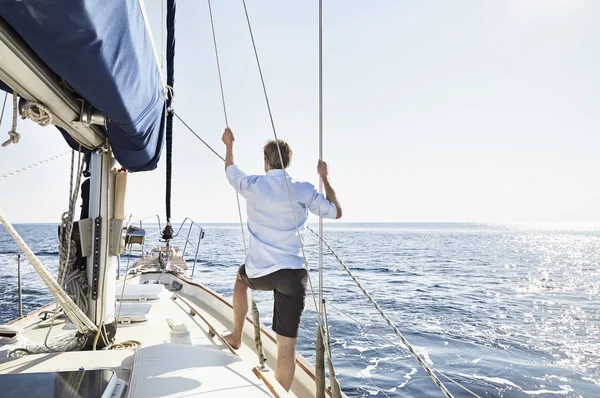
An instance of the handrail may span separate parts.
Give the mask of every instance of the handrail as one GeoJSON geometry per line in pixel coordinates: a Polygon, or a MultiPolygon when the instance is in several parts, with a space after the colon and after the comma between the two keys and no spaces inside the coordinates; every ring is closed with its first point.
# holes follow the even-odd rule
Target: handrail
{"type": "MultiPolygon", "coordinates": [[[[186,237],[183,239],[185,243],[182,252],[183,257],[185,262],[185,258],[188,244],[192,245],[196,242],[196,250],[194,256],[194,261],[192,270],[191,277],[194,275],[198,257],[199,249],[201,241],[204,237],[204,229],[192,219],[187,216],[182,222],[174,235],[172,240],[178,237],[185,225],[189,222],[189,228],[186,237]],[[190,240],[191,233],[195,226],[198,230],[198,238],[197,242],[190,240]]],[[[146,237],[151,237],[158,234],[162,231],[162,224],[161,226],[160,216],[157,214],[145,218],[138,221],[140,228],[143,228],[143,221],[156,217],[159,227],[158,231],[150,234],[146,235],[146,237]]],[[[145,248],[145,241],[142,249],[142,253],[144,252],[145,248]]]]}
{"type": "Polygon", "coordinates": [[[189,221],[189,229],[185,241],[184,247],[182,252],[185,259],[187,247],[188,244],[194,244],[190,240],[190,236],[192,231],[195,226],[198,230],[198,240],[196,246],[196,251],[194,256],[194,260],[192,272],[191,276],[193,277],[198,256],[199,248],[201,241],[204,237],[204,232],[203,228],[192,219],[187,216],[182,222],[177,232],[174,236],[174,238],[178,237],[180,233],[187,221],[189,221]]]}
{"type": "Polygon", "coordinates": [[[140,224],[140,228],[143,228],[143,221],[145,221],[151,218],[152,218],[156,217],[158,222],[159,228],[159,230],[162,230],[161,222],[160,220],[160,216],[157,214],[153,215],[151,215],[142,219],[138,220],[139,224],[140,224]]]}
{"type": "Polygon", "coordinates": [[[210,337],[216,336],[228,349],[231,353],[237,356],[238,354],[235,350],[227,341],[222,334],[219,333],[216,329],[190,302],[185,299],[175,292],[171,297],[174,301],[178,299],[188,307],[190,316],[194,316],[197,315],[201,320],[205,322],[208,328],[210,337]]]}

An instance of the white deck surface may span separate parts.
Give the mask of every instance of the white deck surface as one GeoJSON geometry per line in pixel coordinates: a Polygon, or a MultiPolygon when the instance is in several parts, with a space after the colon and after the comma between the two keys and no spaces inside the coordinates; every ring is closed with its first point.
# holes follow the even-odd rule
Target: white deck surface
{"type": "MultiPolygon", "coordinates": [[[[95,351],[29,355],[18,358],[6,358],[7,352],[17,346],[25,346],[31,343],[43,343],[48,327],[36,328],[37,316],[24,318],[13,325],[24,328],[16,344],[4,344],[0,338],[0,374],[7,373],[41,372],[46,371],[109,368],[117,372],[118,377],[129,383],[128,397],[261,397],[272,396],[268,388],[251,370],[259,363],[256,354],[248,347],[243,346],[235,356],[216,338],[209,337],[207,325],[197,316],[190,316],[188,305],[179,300],[172,300],[173,293],[165,290],[158,299],[143,302],[152,305],[152,316],[148,321],[119,325],[115,342],[137,340],[142,344],[137,351],[130,349],[125,350],[95,351]],[[190,333],[188,338],[180,335],[172,337],[168,319],[175,325],[185,325],[190,333]],[[187,344],[175,344],[172,342],[183,342],[187,340],[187,344]]],[[[63,324],[54,325],[50,338],[73,332],[73,327],[63,324]]],[[[224,326],[199,308],[195,308],[220,332],[226,330],[224,326]]],[[[273,380],[273,371],[268,371],[265,376],[273,380]]],[[[134,278],[132,283],[137,283],[138,278],[134,278]]]]}

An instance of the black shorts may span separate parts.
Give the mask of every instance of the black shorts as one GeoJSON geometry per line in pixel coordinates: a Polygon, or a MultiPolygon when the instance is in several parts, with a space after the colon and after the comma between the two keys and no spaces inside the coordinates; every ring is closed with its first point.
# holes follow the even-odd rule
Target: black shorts
{"type": "Polygon", "coordinates": [[[245,268],[245,264],[239,267],[238,273],[241,279],[251,290],[274,291],[274,302],[273,323],[272,328],[277,334],[285,337],[294,338],[298,337],[298,331],[301,317],[304,307],[304,302],[306,294],[307,273],[305,269],[282,269],[262,277],[254,278],[249,278],[246,273],[245,268]]]}

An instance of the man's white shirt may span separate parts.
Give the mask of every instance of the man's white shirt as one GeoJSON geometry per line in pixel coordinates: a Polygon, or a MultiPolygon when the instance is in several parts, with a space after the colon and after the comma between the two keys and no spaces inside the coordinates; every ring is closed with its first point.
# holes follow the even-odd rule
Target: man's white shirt
{"type": "Polygon", "coordinates": [[[319,193],[311,183],[293,180],[285,171],[280,169],[270,170],[264,175],[254,175],[248,176],[235,165],[230,165],[226,170],[226,175],[231,185],[246,199],[247,207],[247,224],[250,235],[248,251],[245,264],[246,272],[249,278],[256,278],[267,275],[281,269],[295,269],[304,268],[304,261],[286,185],[284,178],[287,178],[299,230],[302,231],[308,218],[308,211],[324,218],[335,219],[337,214],[336,206],[319,193]]]}

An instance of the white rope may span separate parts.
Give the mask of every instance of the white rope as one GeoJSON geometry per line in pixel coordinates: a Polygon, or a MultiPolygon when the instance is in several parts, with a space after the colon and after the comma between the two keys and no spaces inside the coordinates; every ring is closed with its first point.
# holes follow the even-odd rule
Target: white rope
{"type": "Polygon", "coordinates": [[[424,369],[442,391],[447,398],[452,398],[451,394],[435,374],[433,370],[427,364],[410,344],[390,319],[357,279],[351,271],[333,249],[330,244],[313,230],[309,226],[305,227],[314,234],[320,240],[325,244],[338,261],[344,268],[349,275],[359,288],[365,295],[388,324],[406,347],[411,354],[424,369]]]}
{"type": "Polygon", "coordinates": [[[10,138],[4,142],[3,142],[2,146],[5,147],[11,144],[17,144],[20,139],[20,135],[17,131],[18,100],[18,96],[15,90],[12,94],[13,96],[13,113],[12,126],[12,130],[8,132],[10,138]]]}
{"type": "Polygon", "coordinates": [[[30,165],[14,171],[0,176],[0,181],[4,179],[18,174],[23,172],[34,168],[46,163],[50,162],[66,155],[70,152],[68,151],[62,153],[57,155],[38,162],[34,163],[30,165]]]}
{"type": "Polygon", "coordinates": [[[28,118],[43,127],[47,126],[52,123],[53,117],[50,109],[42,104],[28,101],[25,105],[23,111],[23,119],[28,118]]]}
{"type": "Polygon", "coordinates": [[[96,330],[96,326],[90,320],[73,301],[52,276],[43,264],[39,260],[10,223],[6,219],[0,209],[0,223],[5,227],[7,231],[13,238],[48,288],[52,295],[68,317],[83,335],[96,330]]]}
{"type": "Polygon", "coordinates": [[[4,142],[3,142],[2,146],[5,147],[6,147],[11,144],[17,144],[20,140],[20,134],[14,131],[9,131],[8,134],[10,138],[4,142]]]}

